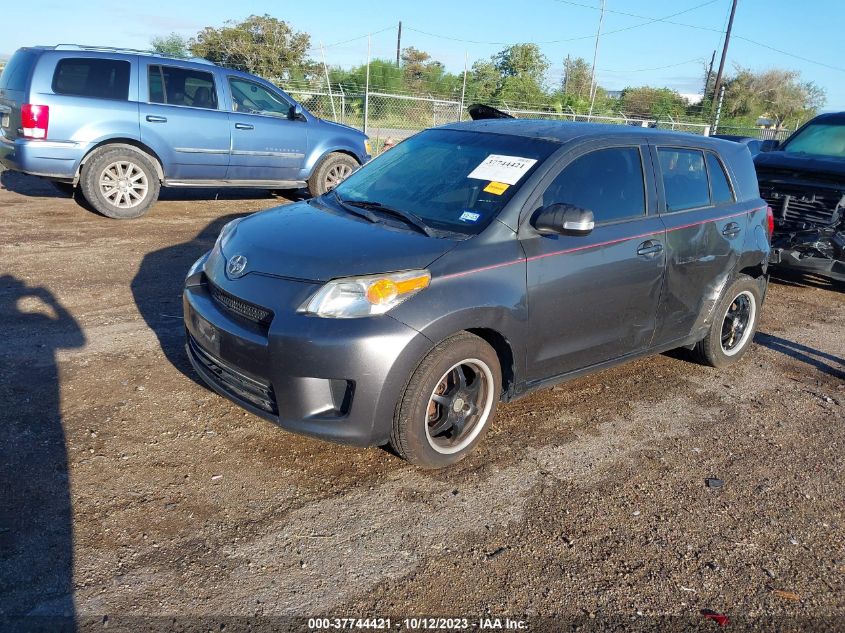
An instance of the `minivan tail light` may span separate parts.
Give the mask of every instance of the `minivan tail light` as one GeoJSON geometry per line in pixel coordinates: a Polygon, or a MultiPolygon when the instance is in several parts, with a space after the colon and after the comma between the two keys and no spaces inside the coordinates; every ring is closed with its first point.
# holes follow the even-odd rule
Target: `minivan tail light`
{"type": "Polygon", "coordinates": [[[773,211],[771,206],[766,206],[767,220],[767,224],[768,232],[770,239],[773,234],[774,228],[774,218],[773,211]]]}
{"type": "Polygon", "coordinates": [[[49,106],[43,105],[23,104],[21,108],[22,134],[24,138],[35,139],[45,139],[47,135],[49,123],[49,106]]]}

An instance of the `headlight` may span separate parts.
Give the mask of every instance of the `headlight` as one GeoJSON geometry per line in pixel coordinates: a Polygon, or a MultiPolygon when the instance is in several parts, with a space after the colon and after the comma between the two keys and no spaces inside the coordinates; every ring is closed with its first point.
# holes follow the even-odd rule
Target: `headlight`
{"type": "Polygon", "coordinates": [[[213,250],[216,251],[221,251],[224,246],[226,241],[232,233],[235,227],[243,218],[237,218],[225,224],[222,228],[216,240],[213,250]]]}
{"type": "Polygon", "coordinates": [[[356,318],[382,314],[413,296],[430,284],[431,276],[427,270],[414,270],[404,272],[338,279],[328,282],[300,308],[301,312],[322,317],[337,318],[356,318]]]}

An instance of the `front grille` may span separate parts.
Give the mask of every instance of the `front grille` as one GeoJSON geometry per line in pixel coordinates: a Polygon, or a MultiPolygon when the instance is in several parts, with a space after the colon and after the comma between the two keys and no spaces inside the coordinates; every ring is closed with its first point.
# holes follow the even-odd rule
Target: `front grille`
{"type": "Polygon", "coordinates": [[[814,226],[829,226],[837,224],[841,217],[843,202],[843,189],[808,185],[801,185],[789,183],[767,182],[765,178],[761,178],[760,188],[761,195],[772,208],[775,219],[792,223],[804,223],[814,226]]]}
{"type": "Polygon", "coordinates": [[[239,317],[264,326],[270,325],[273,315],[272,311],[240,299],[230,294],[208,281],[208,286],[212,299],[220,306],[227,311],[239,317]]]}
{"type": "Polygon", "coordinates": [[[193,358],[202,368],[206,370],[205,374],[214,381],[217,386],[227,393],[238,399],[244,400],[262,410],[275,415],[278,415],[278,407],[273,388],[269,383],[250,377],[246,376],[225,364],[222,360],[216,358],[204,350],[189,333],[188,338],[188,350],[193,358]]]}

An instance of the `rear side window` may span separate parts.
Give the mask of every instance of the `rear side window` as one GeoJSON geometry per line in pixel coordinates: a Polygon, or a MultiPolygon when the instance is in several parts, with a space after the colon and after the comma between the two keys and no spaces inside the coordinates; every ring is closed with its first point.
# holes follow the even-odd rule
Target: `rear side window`
{"type": "Polygon", "coordinates": [[[710,206],[710,193],[703,152],[698,150],[674,148],[659,148],[658,152],[666,202],[667,211],[671,212],[700,207],[710,206]]]}
{"type": "Polygon", "coordinates": [[[11,58],[6,65],[0,77],[0,89],[8,90],[21,91],[25,90],[27,80],[38,56],[33,52],[22,50],[18,50],[11,58]]]}
{"type": "Polygon", "coordinates": [[[149,67],[149,102],[154,103],[194,107],[208,109],[218,109],[217,96],[213,74],[206,72],[183,68],[168,66],[153,65],[149,67]]]}
{"type": "Polygon", "coordinates": [[[65,58],[58,62],[53,78],[52,89],[57,94],[70,95],[105,99],[128,100],[128,95],[130,72],[130,62],[123,60],[96,58],[65,58]]]}
{"type": "Polygon", "coordinates": [[[711,187],[712,201],[714,205],[726,204],[734,201],[733,193],[723,167],[719,159],[713,154],[708,152],[706,156],[707,164],[711,187]]]}
{"type": "Polygon", "coordinates": [[[556,177],[543,194],[543,207],[558,203],[564,203],[591,210],[597,223],[610,222],[645,215],[645,195],[642,162],[639,147],[619,147],[594,151],[578,158],[571,163],[556,177]]]}

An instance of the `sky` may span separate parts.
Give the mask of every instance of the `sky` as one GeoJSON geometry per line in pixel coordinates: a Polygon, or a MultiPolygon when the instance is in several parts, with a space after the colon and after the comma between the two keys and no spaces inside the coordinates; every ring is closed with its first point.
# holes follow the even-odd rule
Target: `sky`
{"type": "MultiPolygon", "coordinates": [[[[521,42],[537,42],[550,61],[549,82],[561,82],[563,61],[568,54],[592,60],[599,17],[599,0],[524,0],[520,2],[449,0],[425,0],[421,2],[325,0],[320,1],[198,0],[119,2],[100,0],[43,0],[38,3],[38,18],[33,20],[29,4],[20,2],[4,2],[0,54],[9,54],[23,45],[72,43],[147,48],[152,37],[175,32],[189,37],[205,26],[216,26],[254,14],[269,14],[312,36],[312,58],[321,61],[321,42],[327,64],[347,67],[367,61],[367,33],[371,33],[372,57],[395,58],[397,23],[403,22],[402,47],[413,46],[426,51],[453,72],[462,72],[467,55],[470,66],[475,59],[487,58],[508,45],[521,42]]],[[[599,85],[612,91],[631,85],[666,86],[687,94],[701,91],[706,65],[715,49],[717,67],[731,0],[607,0],[596,66],[599,85]]],[[[800,71],[803,79],[814,81],[828,93],[824,110],[845,110],[845,62],[837,52],[845,10],[843,0],[813,0],[812,6],[790,0],[739,0],[726,66],[728,74],[736,63],[757,70],[776,67],[800,71]]]]}

